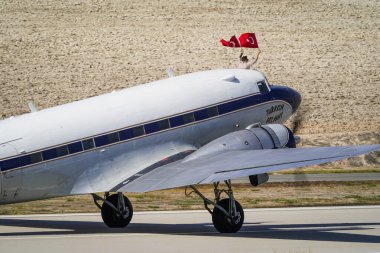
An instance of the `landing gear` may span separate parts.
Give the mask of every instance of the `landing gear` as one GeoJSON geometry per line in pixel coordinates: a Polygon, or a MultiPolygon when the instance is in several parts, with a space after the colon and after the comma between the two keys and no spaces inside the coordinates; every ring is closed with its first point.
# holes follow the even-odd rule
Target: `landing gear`
{"type": "Polygon", "coordinates": [[[227,187],[227,190],[223,189],[219,189],[219,182],[214,183],[214,187],[215,201],[212,201],[207,198],[193,186],[189,186],[193,191],[187,195],[191,194],[193,192],[195,193],[203,199],[205,207],[209,212],[212,216],[212,219],[215,229],[222,233],[234,233],[240,230],[243,224],[244,220],[244,212],[242,206],[234,198],[230,180],[226,180],[225,183],[227,187]],[[222,193],[225,193],[229,198],[222,199],[220,198],[222,193]],[[209,209],[209,204],[214,206],[213,210],[209,209]]]}
{"type": "Polygon", "coordinates": [[[218,208],[214,208],[212,215],[212,219],[215,229],[222,233],[234,233],[239,231],[243,224],[244,220],[244,214],[243,209],[240,204],[240,203],[236,201],[233,202],[231,199],[224,199],[216,203],[218,205],[224,209],[225,210],[232,210],[234,209],[230,207],[234,205],[235,205],[235,213],[231,212],[231,214],[227,215],[218,208]]]}
{"type": "Polygon", "coordinates": [[[101,210],[101,215],[104,222],[108,227],[113,228],[117,228],[126,227],[130,222],[132,218],[133,214],[133,210],[132,205],[127,197],[126,197],[120,192],[116,193],[118,194],[109,195],[107,192],[104,199],[95,194],[92,194],[95,203],[101,210]],[[104,204],[100,205],[98,201],[102,200],[104,204]]]}

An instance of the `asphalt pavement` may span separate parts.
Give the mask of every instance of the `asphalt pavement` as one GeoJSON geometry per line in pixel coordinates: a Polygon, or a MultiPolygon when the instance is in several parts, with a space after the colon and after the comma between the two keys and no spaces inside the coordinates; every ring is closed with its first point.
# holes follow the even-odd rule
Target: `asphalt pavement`
{"type": "Polygon", "coordinates": [[[0,216],[0,251],[5,253],[20,252],[56,253],[93,252],[162,252],[166,253],[175,252],[216,252],[220,253],[231,252],[311,253],[320,252],[380,252],[380,206],[344,207],[286,208],[253,209],[245,211],[245,222],[241,231],[235,234],[221,234],[216,232],[212,224],[210,214],[205,211],[157,212],[139,212],[134,215],[132,222],[126,229],[109,229],[103,223],[99,214],[40,215],[18,216],[0,216]]]}

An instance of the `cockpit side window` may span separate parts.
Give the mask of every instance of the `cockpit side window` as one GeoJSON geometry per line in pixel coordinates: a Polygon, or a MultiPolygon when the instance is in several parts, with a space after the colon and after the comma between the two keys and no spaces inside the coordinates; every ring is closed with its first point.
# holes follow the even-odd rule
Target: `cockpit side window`
{"type": "Polygon", "coordinates": [[[258,87],[261,94],[265,94],[269,92],[270,92],[267,82],[264,80],[257,82],[258,87]]]}

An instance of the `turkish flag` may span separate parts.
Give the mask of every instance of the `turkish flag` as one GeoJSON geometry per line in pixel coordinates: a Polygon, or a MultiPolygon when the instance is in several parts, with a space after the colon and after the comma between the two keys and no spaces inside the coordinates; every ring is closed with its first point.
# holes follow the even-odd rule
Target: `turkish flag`
{"type": "Polygon", "coordinates": [[[258,44],[255,34],[256,33],[243,33],[239,38],[240,43],[241,47],[253,48],[257,48],[259,47],[258,44]]]}
{"type": "Polygon", "coordinates": [[[231,37],[229,41],[227,41],[223,39],[219,42],[221,42],[223,46],[230,47],[240,47],[240,45],[239,41],[236,37],[235,35],[231,37]]]}

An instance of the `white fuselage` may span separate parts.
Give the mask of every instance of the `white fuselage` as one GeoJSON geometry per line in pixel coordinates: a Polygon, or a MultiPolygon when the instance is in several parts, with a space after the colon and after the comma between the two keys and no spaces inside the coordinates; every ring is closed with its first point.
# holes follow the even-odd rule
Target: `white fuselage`
{"type": "Polygon", "coordinates": [[[170,78],[55,107],[7,119],[0,121],[0,172],[1,191],[0,200],[1,204],[74,194],[81,194],[108,191],[123,180],[162,159],[186,151],[195,150],[215,139],[230,132],[242,129],[254,123],[282,123],[290,117],[293,109],[289,103],[277,97],[264,96],[257,85],[258,82],[267,82],[265,76],[257,71],[233,69],[201,72],[170,78]],[[176,115],[193,114],[193,122],[174,124],[176,115]],[[145,132],[140,135],[124,137],[124,133],[135,127],[139,127],[145,132]],[[248,104],[231,102],[247,97],[252,97],[251,102],[255,99],[254,95],[258,97],[257,102],[248,104]],[[202,119],[202,108],[216,109],[217,113],[202,119]],[[95,140],[94,146],[86,150],[83,145],[85,140],[95,140]],[[108,134],[118,139],[107,144],[108,138],[104,143],[104,138],[108,134]],[[75,149],[81,144],[81,150],[71,152],[69,148],[75,149]],[[162,121],[158,131],[154,122],[162,121]],[[233,106],[240,108],[229,109],[233,106]],[[51,150],[58,153],[51,154],[51,150]]]}

